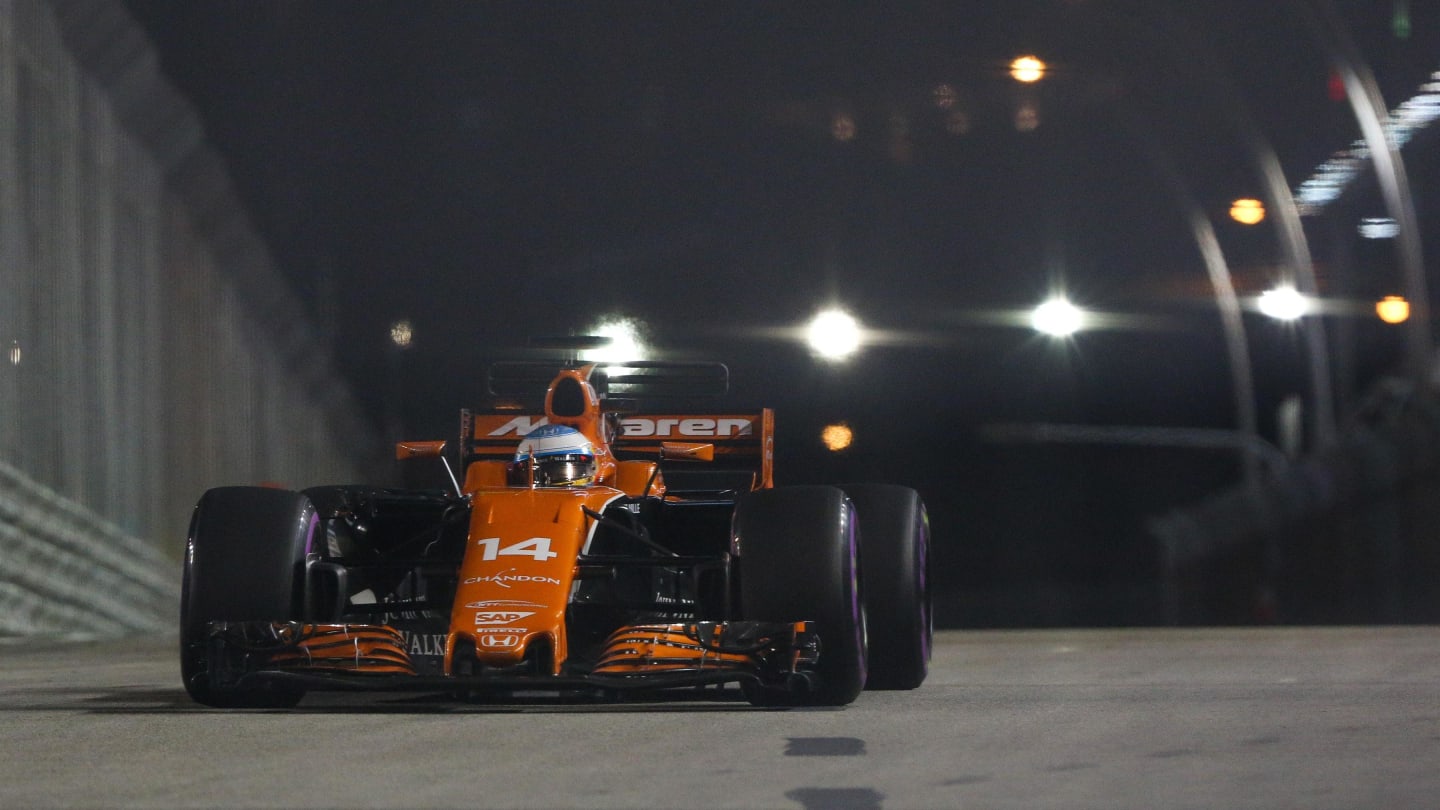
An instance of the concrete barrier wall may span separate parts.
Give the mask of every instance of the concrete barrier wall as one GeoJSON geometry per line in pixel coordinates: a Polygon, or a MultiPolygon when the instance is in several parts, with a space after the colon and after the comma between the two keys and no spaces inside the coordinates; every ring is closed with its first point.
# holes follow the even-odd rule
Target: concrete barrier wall
{"type": "Polygon", "coordinates": [[[82,638],[100,638],[133,633],[153,633],[171,630],[178,612],[179,564],[154,547],[46,488],[34,483],[7,464],[0,463],[0,635],[46,633],[82,638]]]}
{"type": "Polygon", "coordinates": [[[0,612],[0,632],[67,632],[82,626],[135,630],[171,624],[178,585],[178,565],[191,506],[206,487],[271,481],[291,486],[373,479],[381,457],[329,354],[235,196],[223,163],[205,142],[202,126],[186,101],[164,80],[155,52],[118,0],[0,0],[0,612]]]}
{"type": "Polygon", "coordinates": [[[1440,421],[1440,390],[1419,390],[1400,380],[1382,380],[1370,393],[1336,443],[1255,484],[1219,491],[1202,501],[1153,520],[1149,528],[1158,545],[1166,594],[1166,621],[1172,624],[1322,623],[1333,624],[1440,622],[1440,421]]]}

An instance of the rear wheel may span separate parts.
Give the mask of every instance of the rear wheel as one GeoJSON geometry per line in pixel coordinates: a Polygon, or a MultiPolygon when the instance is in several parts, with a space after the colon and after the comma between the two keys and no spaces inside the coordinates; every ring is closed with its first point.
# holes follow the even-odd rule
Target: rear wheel
{"type": "Polygon", "coordinates": [[[180,631],[182,680],[187,691],[196,702],[215,707],[290,707],[298,703],[305,693],[300,688],[267,685],[250,688],[221,687],[211,683],[207,623],[214,621],[288,621],[302,618],[305,555],[315,536],[317,521],[313,504],[301,493],[257,487],[225,487],[208,490],[195,506],[188,538],[182,585],[180,631]]]}
{"type": "Polygon", "coordinates": [[[738,543],[741,610],[745,619],[776,622],[813,621],[821,643],[814,690],[803,693],[784,693],[753,689],[746,693],[755,704],[794,703],[813,705],[845,705],[855,700],[866,682],[866,641],[865,606],[861,596],[855,510],[841,489],[820,486],[794,487],[749,492],[735,507],[734,530],[738,543]]]}
{"type": "Polygon", "coordinates": [[[870,627],[867,689],[909,690],[919,687],[927,675],[933,637],[932,616],[927,577],[929,526],[925,506],[913,488],[882,484],[845,485],[844,490],[854,503],[860,527],[861,577],[870,627]]]}

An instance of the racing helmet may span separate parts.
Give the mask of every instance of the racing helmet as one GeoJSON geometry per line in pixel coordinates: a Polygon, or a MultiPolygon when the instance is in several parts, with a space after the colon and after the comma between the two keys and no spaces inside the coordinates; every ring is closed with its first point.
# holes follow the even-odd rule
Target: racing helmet
{"type": "Polygon", "coordinates": [[[560,425],[544,425],[529,432],[521,441],[510,469],[510,482],[514,485],[524,485],[529,483],[529,469],[533,462],[535,486],[576,487],[592,484],[597,468],[594,445],[581,433],[572,427],[560,425]]]}

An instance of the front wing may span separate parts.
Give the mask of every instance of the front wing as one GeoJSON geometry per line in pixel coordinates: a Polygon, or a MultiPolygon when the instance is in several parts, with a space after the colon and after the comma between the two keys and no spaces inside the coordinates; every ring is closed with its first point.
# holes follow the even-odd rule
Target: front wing
{"type": "Polygon", "coordinates": [[[820,644],[811,622],[726,621],[629,625],[607,637],[593,667],[568,669],[560,675],[527,673],[514,668],[487,670],[461,676],[424,674],[408,654],[403,634],[388,625],[281,622],[211,622],[207,634],[210,684],[220,688],[245,688],[266,683],[292,683],[309,689],[443,691],[475,696],[518,691],[554,691],[559,693],[657,690],[728,683],[752,684],[767,689],[802,692],[813,688],[820,644]]]}

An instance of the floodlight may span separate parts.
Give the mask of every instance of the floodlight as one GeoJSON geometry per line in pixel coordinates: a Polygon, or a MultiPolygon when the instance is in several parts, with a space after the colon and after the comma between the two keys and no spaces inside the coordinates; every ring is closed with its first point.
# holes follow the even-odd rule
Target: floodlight
{"type": "Polygon", "coordinates": [[[840,360],[852,355],[860,346],[861,332],[859,324],[853,316],[841,310],[831,309],[819,313],[811,322],[807,331],[807,341],[814,352],[827,360],[840,360]]]}
{"type": "Polygon", "coordinates": [[[1085,312],[1064,298],[1052,298],[1037,306],[1032,312],[1031,323],[1036,330],[1055,337],[1063,337],[1068,336],[1084,327],[1085,312]]]}
{"type": "Polygon", "coordinates": [[[1312,311],[1312,301],[1292,287],[1284,286],[1263,292],[1258,300],[1258,306],[1261,313],[1278,320],[1291,321],[1297,320],[1312,311]]]}
{"type": "Polygon", "coordinates": [[[608,345],[580,352],[580,359],[588,362],[609,363],[621,363],[631,361],[642,361],[648,359],[648,350],[641,337],[642,326],[637,320],[621,317],[605,319],[592,329],[588,333],[610,339],[608,345]]]}

